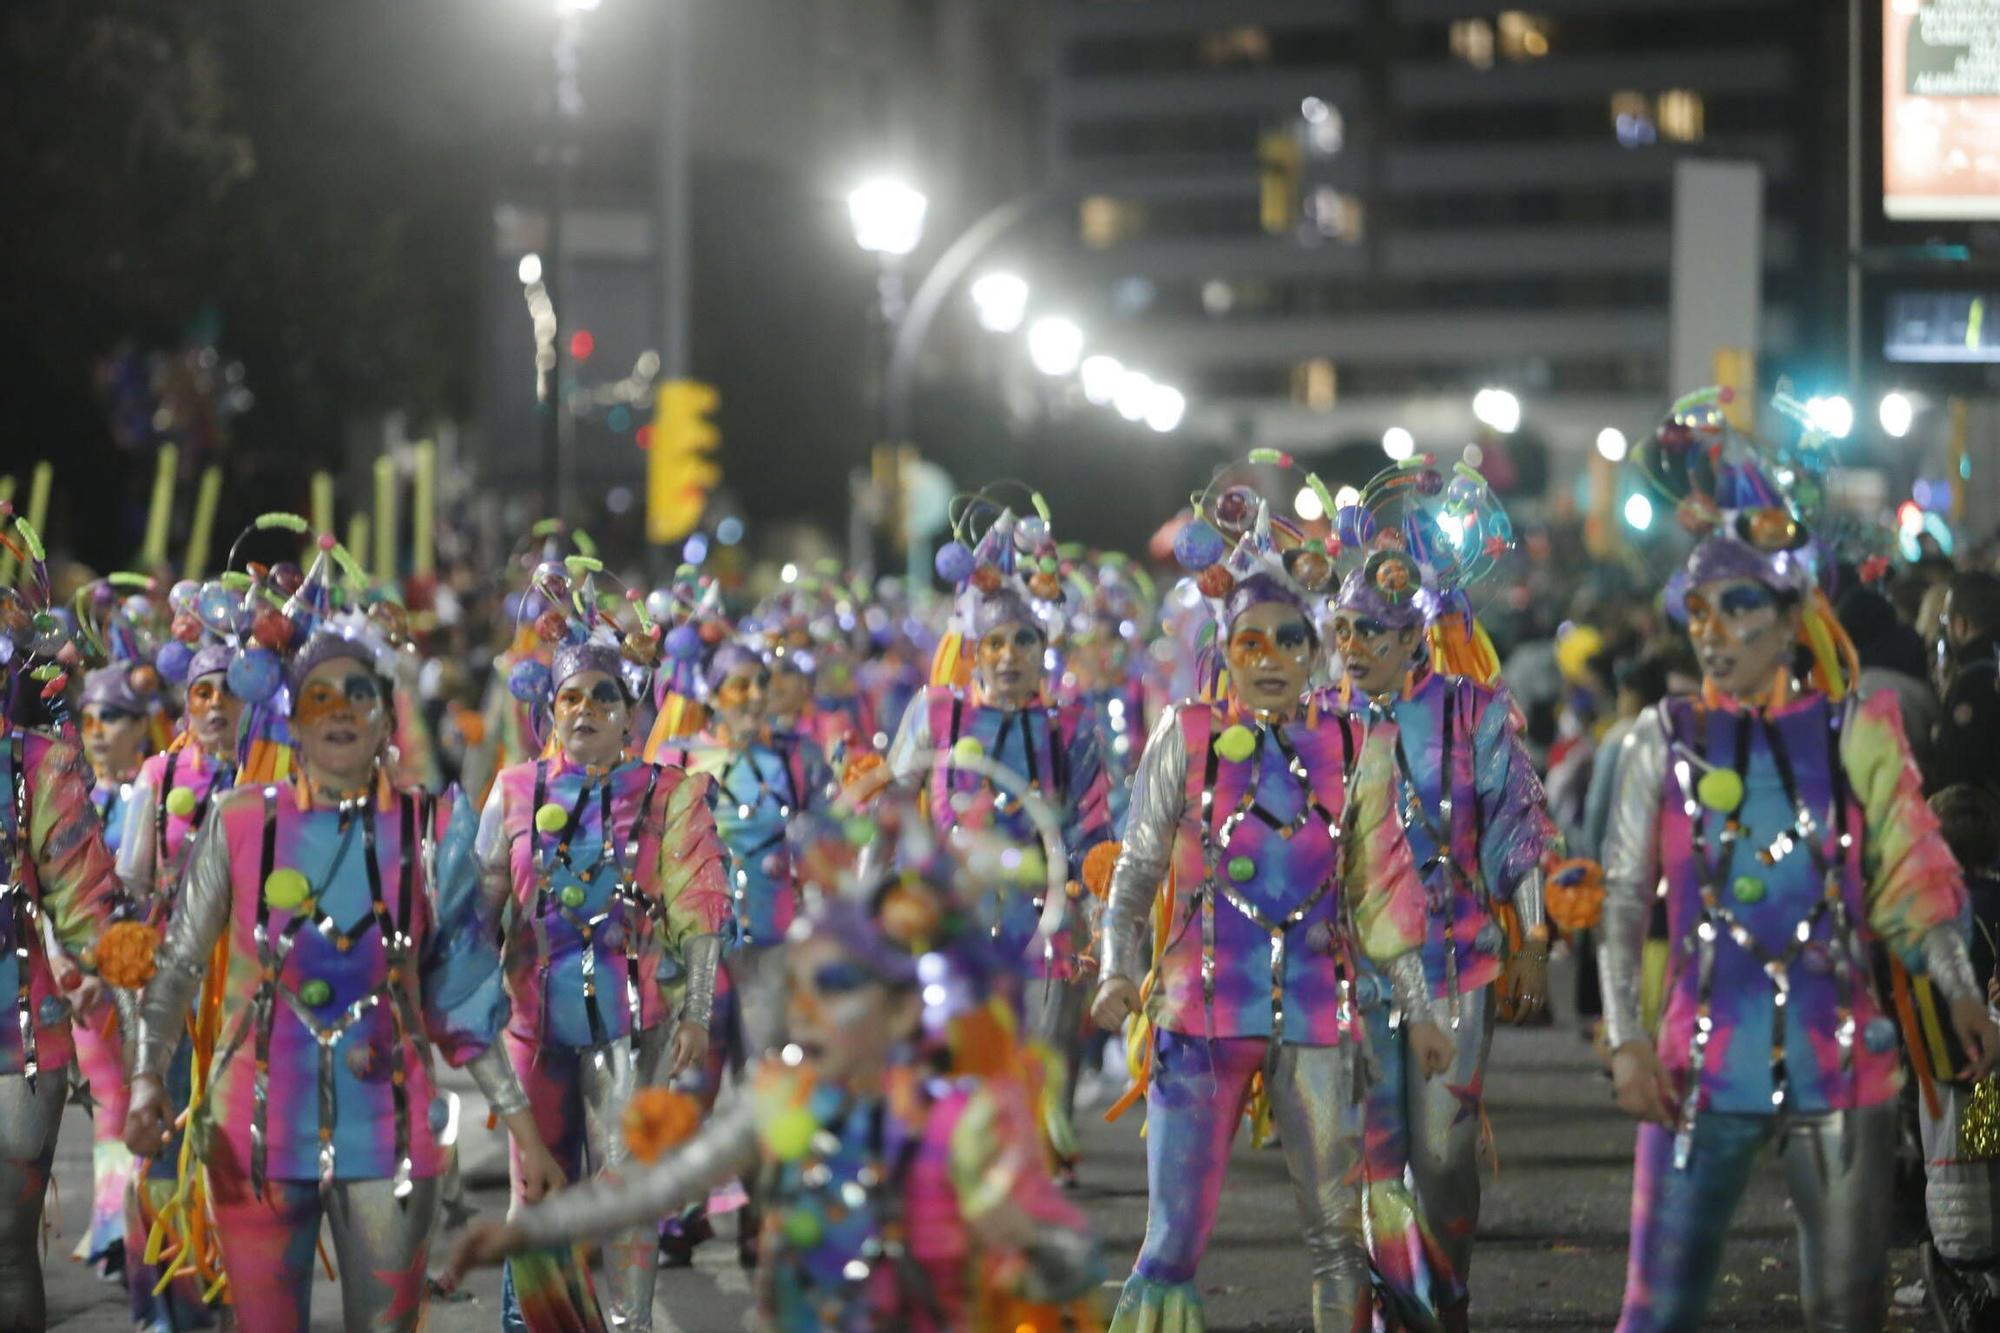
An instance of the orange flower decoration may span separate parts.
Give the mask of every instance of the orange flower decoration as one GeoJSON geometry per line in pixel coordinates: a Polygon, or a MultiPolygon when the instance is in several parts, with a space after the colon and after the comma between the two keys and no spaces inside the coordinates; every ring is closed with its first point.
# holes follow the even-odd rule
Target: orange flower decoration
{"type": "Polygon", "coordinates": [[[701,1115],[700,1105],[692,1096],[663,1087],[646,1087],[637,1091],[628,1102],[622,1118],[622,1126],[627,1146],[636,1158],[650,1164],[691,1137],[699,1126],[701,1115]]]}
{"type": "Polygon", "coordinates": [[[884,934],[901,944],[913,947],[934,937],[941,919],[941,911],[935,898],[927,892],[904,885],[898,885],[886,890],[877,913],[884,934]]]}
{"type": "Polygon", "coordinates": [[[98,972],[105,982],[118,988],[136,990],[144,987],[154,976],[157,970],[156,953],[160,940],[158,931],[141,921],[125,920],[109,926],[100,938],[96,951],[98,972]]]}
{"type": "Polygon", "coordinates": [[[1081,869],[1081,878],[1084,885],[1094,896],[1101,900],[1108,898],[1113,869],[1122,850],[1122,843],[1115,841],[1103,841],[1092,847],[1085,857],[1081,869]]]}
{"type": "Polygon", "coordinates": [[[883,765],[884,760],[881,755],[871,750],[865,750],[850,757],[844,766],[841,777],[842,788],[849,788],[883,765]]]}
{"type": "Polygon", "coordinates": [[[1601,866],[1592,859],[1574,858],[1557,863],[1551,869],[1543,892],[1548,918],[1562,929],[1571,933],[1594,928],[1601,919],[1605,890],[1601,866]]]}

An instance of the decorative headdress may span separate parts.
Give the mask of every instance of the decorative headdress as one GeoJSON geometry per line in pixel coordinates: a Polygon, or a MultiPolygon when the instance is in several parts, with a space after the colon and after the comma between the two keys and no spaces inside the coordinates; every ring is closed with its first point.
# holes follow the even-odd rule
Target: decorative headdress
{"type": "Polygon", "coordinates": [[[969,676],[969,663],[961,653],[965,639],[977,639],[996,625],[1016,621],[1038,626],[1051,640],[1059,637],[1063,599],[1062,562],[1054,540],[1048,506],[1040,493],[1022,487],[1034,512],[1023,517],[997,499],[994,492],[1019,483],[997,483],[978,492],[955,497],[950,507],[953,538],[940,547],[933,561],[938,576],[955,587],[952,628],[941,638],[933,657],[932,682],[963,684],[969,676]]]}
{"type": "Polygon", "coordinates": [[[78,643],[85,660],[98,665],[86,677],[80,707],[96,706],[131,713],[147,719],[152,749],[163,748],[171,738],[159,672],[152,663],[159,610],[151,594],[154,580],[136,573],[115,573],[82,586],[71,601],[78,643]]]}
{"type": "MultiPolygon", "coordinates": [[[[1334,511],[1333,497],[1315,474],[1299,469],[1291,455],[1275,449],[1256,449],[1249,453],[1246,463],[1219,468],[1207,487],[1191,498],[1192,516],[1174,536],[1173,549],[1177,562],[1194,576],[1194,585],[1208,610],[1215,636],[1226,634],[1228,626],[1248,607],[1265,602],[1283,602],[1299,609],[1312,627],[1318,624],[1318,607],[1332,588],[1339,545],[1322,527],[1310,529],[1274,513],[1272,503],[1256,488],[1257,475],[1247,469],[1272,466],[1301,475],[1326,514],[1334,511]]],[[[1206,691],[1221,687],[1220,664],[1212,641],[1202,651],[1198,674],[1206,691]]]]}
{"type": "Polygon", "coordinates": [[[62,622],[50,608],[50,583],[43,544],[35,528],[8,503],[0,503],[0,554],[5,554],[15,571],[12,584],[0,584],[0,683],[5,683],[5,721],[24,723],[29,690],[58,730],[66,732],[71,722],[64,698],[69,672],[82,661],[62,622]]]}
{"type": "Polygon", "coordinates": [[[645,698],[660,656],[662,631],[647,611],[641,590],[624,586],[618,593],[600,589],[600,580],[619,582],[597,558],[580,554],[538,563],[530,577],[529,590],[537,601],[523,597],[516,619],[532,604],[541,606],[532,623],[536,637],[551,650],[551,660],[545,664],[538,656],[524,657],[511,668],[508,685],[515,698],[533,706],[537,742],[546,739],[548,713],[556,693],[566,680],[586,670],[600,671],[619,681],[629,699],[645,698]],[[632,619],[629,628],[619,621],[621,610],[632,619]]]}
{"type": "Polygon", "coordinates": [[[1674,504],[1677,521],[1698,540],[1682,574],[1668,587],[1669,608],[1677,611],[1688,586],[1718,579],[1743,577],[1798,600],[1802,610],[1800,640],[1812,655],[1814,683],[1831,698],[1841,698],[1860,673],[1854,648],[1839,624],[1820,581],[1825,562],[1807,527],[1807,516],[1822,494],[1812,460],[1824,458],[1826,437],[1803,405],[1781,391],[1772,402],[1779,414],[1800,426],[1795,442],[1784,450],[1734,426],[1725,412],[1735,397],[1728,387],[1710,387],[1676,400],[1652,437],[1633,450],[1632,461],[1654,488],[1674,504]]]}
{"type": "Polygon", "coordinates": [[[1334,604],[1337,609],[1367,616],[1397,629],[1426,625],[1433,658],[1440,671],[1490,683],[1499,673],[1498,659],[1472,608],[1468,589],[1492,572],[1513,544],[1513,531],[1505,510],[1477,469],[1463,460],[1453,466],[1448,480],[1432,454],[1424,454],[1378,473],[1361,491],[1355,503],[1341,508],[1334,521],[1340,546],[1350,563],[1334,604]]]}
{"type": "Polygon", "coordinates": [[[642,753],[651,762],[662,743],[698,732],[706,721],[705,701],[733,664],[745,655],[762,661],[755,644],[735,639],[723,607],[720,584],[690,563],[679,566],[670,584],[647,595],[644,609],[665,631],[663,638],[664,655],[655,677],[657,713],[642,753]]]}

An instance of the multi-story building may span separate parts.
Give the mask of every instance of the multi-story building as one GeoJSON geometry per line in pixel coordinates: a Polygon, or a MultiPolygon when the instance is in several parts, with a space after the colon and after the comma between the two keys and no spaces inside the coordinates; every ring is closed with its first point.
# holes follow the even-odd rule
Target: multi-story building
{"type": "Polygon", "coordinates": [[[1505,10],[1497,0],[1071,0],[1055,9],[1047,150],[1057,182],[1076,199],[1072,233],[1091,344],[1185,387],[1193,432],[1308,450],[1408,430],[1417,449],[1454,449],[1471,436],[1475,392],[1496,385],[1519,396],[1523,436],[1540,435],[1554,464],[1585,454],[1603,427],[1644,428],[1667,398],[1674,162],[1689,154],[1757,162],[1765,174],[1762,359],[1769,372],[1813,366],[1823,321],[1840,313],[1837,252],[1828,282],[1822,253],[1841,238],[1839,185],[1821,158],[1840,152],[1821,67],[1844,70],[1832,23],[1843,8],[1814,0],[1542,0],[1505,10]]]}

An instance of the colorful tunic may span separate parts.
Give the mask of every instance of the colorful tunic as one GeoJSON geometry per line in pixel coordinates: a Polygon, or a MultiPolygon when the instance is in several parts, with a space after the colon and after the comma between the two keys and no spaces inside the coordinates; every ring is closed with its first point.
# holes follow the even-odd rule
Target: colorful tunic
{"type": "MultiPolygon", "coordinates": [[[[1077,705],[1049,706],[1038,703],[1016,711],[981,704],[950,687],[930,687],[911,703],[888,761],[899,782],[925,782],[930,819],[943,830],[967,818],[988,818],[1024,845],[1039,846],[1039,835],[1017,799],[952,761],[964,745],[1024,779],[1059,812],[1069,879],[1078,881],[1084,855],[1109,835],[1107,786],[1098,735],[1087,710],[1077,705]],[[991,792],[990,808],[976,799],[991,792]]],[[[1025,954],[1035,937],[1043,908],[1040,895],[1004,893],[983,905],[995,938],[1008,958],[1025,954]]],[[[1071,975],[1080,945],[1073,929],[1049,944],[1042,957],[1029,960],[1033,975],[1071,975]]]]}
{"type": "Polygon", "coordinates": [[[1635,953],[1654,885],[1662,879],[1672,949],[1658,1051],[1683,1093],[1682,1156],[1698,1109],[1761,1115],[1783,1108],[1805,1114],[1875,1105],[1892,1097],[1901,1080],[1894,1023],[1883,1013],[1870,977],[1869,949],[1878,941],[1920,971],[1926,966],[1927,934],[1957,922],[1966,902],[1962,878],[1923,799],[1892,696],[1882,692],[1843,706],[1810,692],[1777,709],[1755,710],[1670,699],[1635,727],[1621,760],[1619,793],[1607,839],[1606,1000],[1614,1044],[1641,1038],[1621,947],[1635,953]]]}
{"type": "Polygon", "coordinates": [[[500,773],[480,821],[479,856],[491,913],[503,913],[511,1032],[527,1041],[586,1047],[638,1035],[668,1017],[660,983],[678,975],[685,946],[692,938],[721,933],[728,922],[729,900],[724,855],[707,802],[711,782],[673,767],[629,759],[600,775],[562,758],[517,764],[500,773]],[[539,827],[549,809],[558,817],[546,831],[539,827]]]}
{"type": "Polygon", "coordinates": [[[1142,681],[1134,679],[1115,688],[1092,691],[1081,696],[1080,702],[1089,709],[1101,741],[1107,784],[1107,816],[1111,836],[1122,836],[1131,797],[1132,781],[1141,752],[1139,738],[1145,730],[1145,692],[1142,681]]]}
{"type": "Polygon", "coordinates": [[[207,1158],[211,1171],[260,1189],[264,1182],[428,1178],[444,1170],[443,1103],[433,1098],[432,1050],[455,1066],[494,1058],[507,1009],[493,922],[482,918],[471,811],[455,799],[397,795],[381,809],[373,798],[340,808],[302,807],[296,787],[240,787],[219,800],[197,845],[181,899],[160,951],[160,972],[143,997],[138,1073],[163,1073],[189,1003],[219,940],[227,939],[220,1052],[209,1083],[215,1136],[207,1158]]]}
{"type": "Polygon", "coordinates": [[[102,842],[83,757],[73,745],[13,729],[0,738],[0,882],[0,993],[12,997],[13,1015],[0,1029],[0,1075],[36,1076],[69,1067],[73,1052],[68,1003],[58,989],[44,945],[42,922],[47,920],[59,945],[72,955],[82,955],[108,921],[117,888],[112,859],[102,842]]]}
{"type": "Polygon", "coordinates": [[[1512,902],[1521,885],[1539,872],[1547,842],[1541,785],[1510,721],[1511,706],[1503,693],[1474,681],[1425,671],[1415,686],[1384,709],[1357,699],[1356,706],[1394,722],[1398,740],[1395,750],[1397,803],[1424,889],[1427,913],[1422,955],[1433,997],[1443,999],[1470,992],[1493,982],[1501,972],[1508,941],[1493,912],[1493,902],[1512,902]]]}
{"type": "Polygon", "coordinates": [[[660,751],[659,760],[710,778],[710,801],[718,834],[729,855],[733,945],[765,945],[783,941],[801,907],[785,832],[797,813],[823,806],[833,778],[816,748],[786,734],[738,748],[706,732],[660,751]]]}
{"type": "Polygon", "coordinates": [[[1049,1180],[1026,1099],[1012,1083],[919,1078],[914,1070],[893,1069],[885,1096],[865,1100],[772,1061],[757,1070],[749,1095],[733,1103],[692,1142],[625,1181],[602,1178],[524,1210],[516,1218],[531,1244],[547,1245],[610,1231],[674,1208],[736,1174],[754,1177],[766,1209],[758,1292],[764,1326],[780,1330],[979,1329],[1017,1327],[1031,1306],[1071,1302],[1095,1287],[1100,1269],[1081,1217],[1049,1180]],[[1039,1240],[1026,1254],[1001,1256],[978,1243],[978,1219],[1004,1201],[1040,1224],[1039,1240]]]}
{"type": "MultiPolygon", "coordinates": [[[[1176,903],[1158,959],[1150,1014],[1167,1031],[1203,1038],[1272,1037],[1309,1046],[1360,1040],[1357,988],[1362,957],[1386,961],[1415,951],[1424,937],[1424,900],[1391,797],[1395,727],[1310,709],[1294,722],[1254,727],[1235,719],[1227,705],[1197,702],[1179,704],[1161,716],[1139,765],[1132,813],[1113,888],[1114,934],[1130,928],[1117,901],[1133,893],[1146,898],[1171,870],[1176,903]],[[1250,745],[1243,758],[1225,757],[1239,739],[1250,745]],[[1220,739],[1238,727],[1248,736],[1220,739]]],[[[1130,964],[1106,959],[1107,974],[1136,975],[1130,964]]]]}
{"type": "Polygon", "coordinates": [[[219,763],[197,745],[186,744],[147,758],[135,782],[116,849],[119,876],[128,897],[142,908],[143,919],[162,928],[178,897],[196,839],[216,801],[235,784],[236,771],[233,763],[219,763]]]}

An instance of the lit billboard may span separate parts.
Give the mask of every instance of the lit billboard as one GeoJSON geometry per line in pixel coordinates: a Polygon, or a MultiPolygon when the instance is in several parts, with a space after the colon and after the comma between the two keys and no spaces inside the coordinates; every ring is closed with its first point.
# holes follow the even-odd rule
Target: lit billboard
{"type": "Polygon", "coordinates": [[[1886,0],[1883,6],[1883,213],[1888,219],[1906,221],[2000,220],[2000,0],[1886,0]]]}

